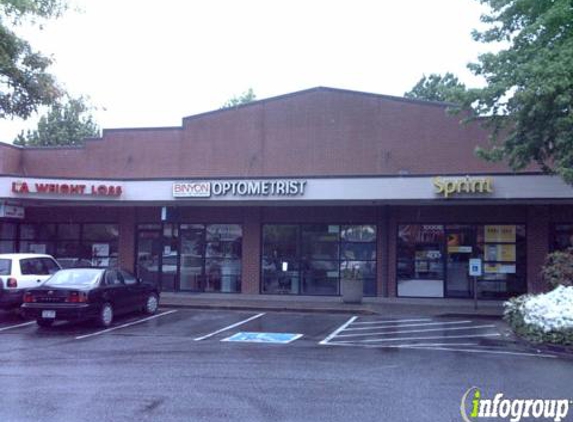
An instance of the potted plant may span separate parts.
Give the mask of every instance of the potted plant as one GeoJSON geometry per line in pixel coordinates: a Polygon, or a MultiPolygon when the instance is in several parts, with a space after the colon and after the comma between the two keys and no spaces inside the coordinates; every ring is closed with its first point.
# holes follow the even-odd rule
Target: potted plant
{"type": "Polygon", "coordinates": [[[360,271],[358,266],[349,266],[343,269],[341,275],[341,289],[342,301],[345,303],[361,303],[363,298],[363,281],[360,275],[360,271]]]}

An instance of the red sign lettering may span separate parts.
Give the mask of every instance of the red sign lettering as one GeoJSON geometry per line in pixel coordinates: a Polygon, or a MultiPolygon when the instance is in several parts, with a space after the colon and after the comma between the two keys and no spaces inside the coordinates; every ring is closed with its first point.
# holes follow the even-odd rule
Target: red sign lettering
{"type": "Polygon", "coordinates": [[[11,188],[13,193],[20,194],[31,194],[35,193],[42,194],[73,195],[81,196],[82,195],[107,196],[112,196],[117,197],[122,195],[123,191],[121,186],[100,184],[100,185],[73,184],[67,183],[34,183],[32,191],[26,181],[14,181],[11,188]]]}

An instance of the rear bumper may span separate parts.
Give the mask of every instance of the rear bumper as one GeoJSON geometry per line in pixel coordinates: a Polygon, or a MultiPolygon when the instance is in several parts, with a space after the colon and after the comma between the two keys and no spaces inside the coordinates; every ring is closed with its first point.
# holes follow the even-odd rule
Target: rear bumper
{"type": "Polygon", "coordinates": [[[42,313],[44,310],[55,311],[55,320],[76,321],[84,320],[96,317],[98,312],[98,306],[95,304],[60,304],[38,303],[24,303],[21,307],[24,316],[37,319],[42,317],[42,313]]]}
{"type": "Polygon", "coordinates": [[[21,305],[23,300],[23,296],[26,291],[21,289],[18,290],[0,289],[0,309],[7,309],[17,307],[21,305]]]}

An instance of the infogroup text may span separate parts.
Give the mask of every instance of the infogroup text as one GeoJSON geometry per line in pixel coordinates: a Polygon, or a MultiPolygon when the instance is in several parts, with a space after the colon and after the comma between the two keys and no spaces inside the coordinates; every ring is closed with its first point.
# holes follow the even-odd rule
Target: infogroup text
{"type": "Polygon", "coordinates": [[[512,399],[504,398],[504,393],[498,393],[494,395],[493,399],[487,399],[482,396],[481,390],[477,387],[472,387],[466,391],[462,397],[460,408],[462,419],[467,422],[475,421],[480,418],[490,418],[507,419],[511,422],[519,422],[524,418],[528,419],[549,420],[556,422],[562,421],[568,414],[572,400],[568,399],[512,399]]]}

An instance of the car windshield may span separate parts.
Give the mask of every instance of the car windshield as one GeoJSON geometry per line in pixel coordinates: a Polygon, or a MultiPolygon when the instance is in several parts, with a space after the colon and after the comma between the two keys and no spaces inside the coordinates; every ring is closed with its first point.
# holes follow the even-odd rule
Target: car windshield
{"type": "Polygon", "coordinates": [[[0,275],[10,275],[11,269],[11,260],[7,259],[0,259],[0,275]]]}
{"type": "Polygon", "coordinates": [[[47,280],[45,284],[51,286],[65,286],[69,285],[78,286],[88,286],[95,285],[99,279],[103,271],[100,269],[70,269],[68,270],[62,270],[58,272],[53,276],[47,280]]]}

